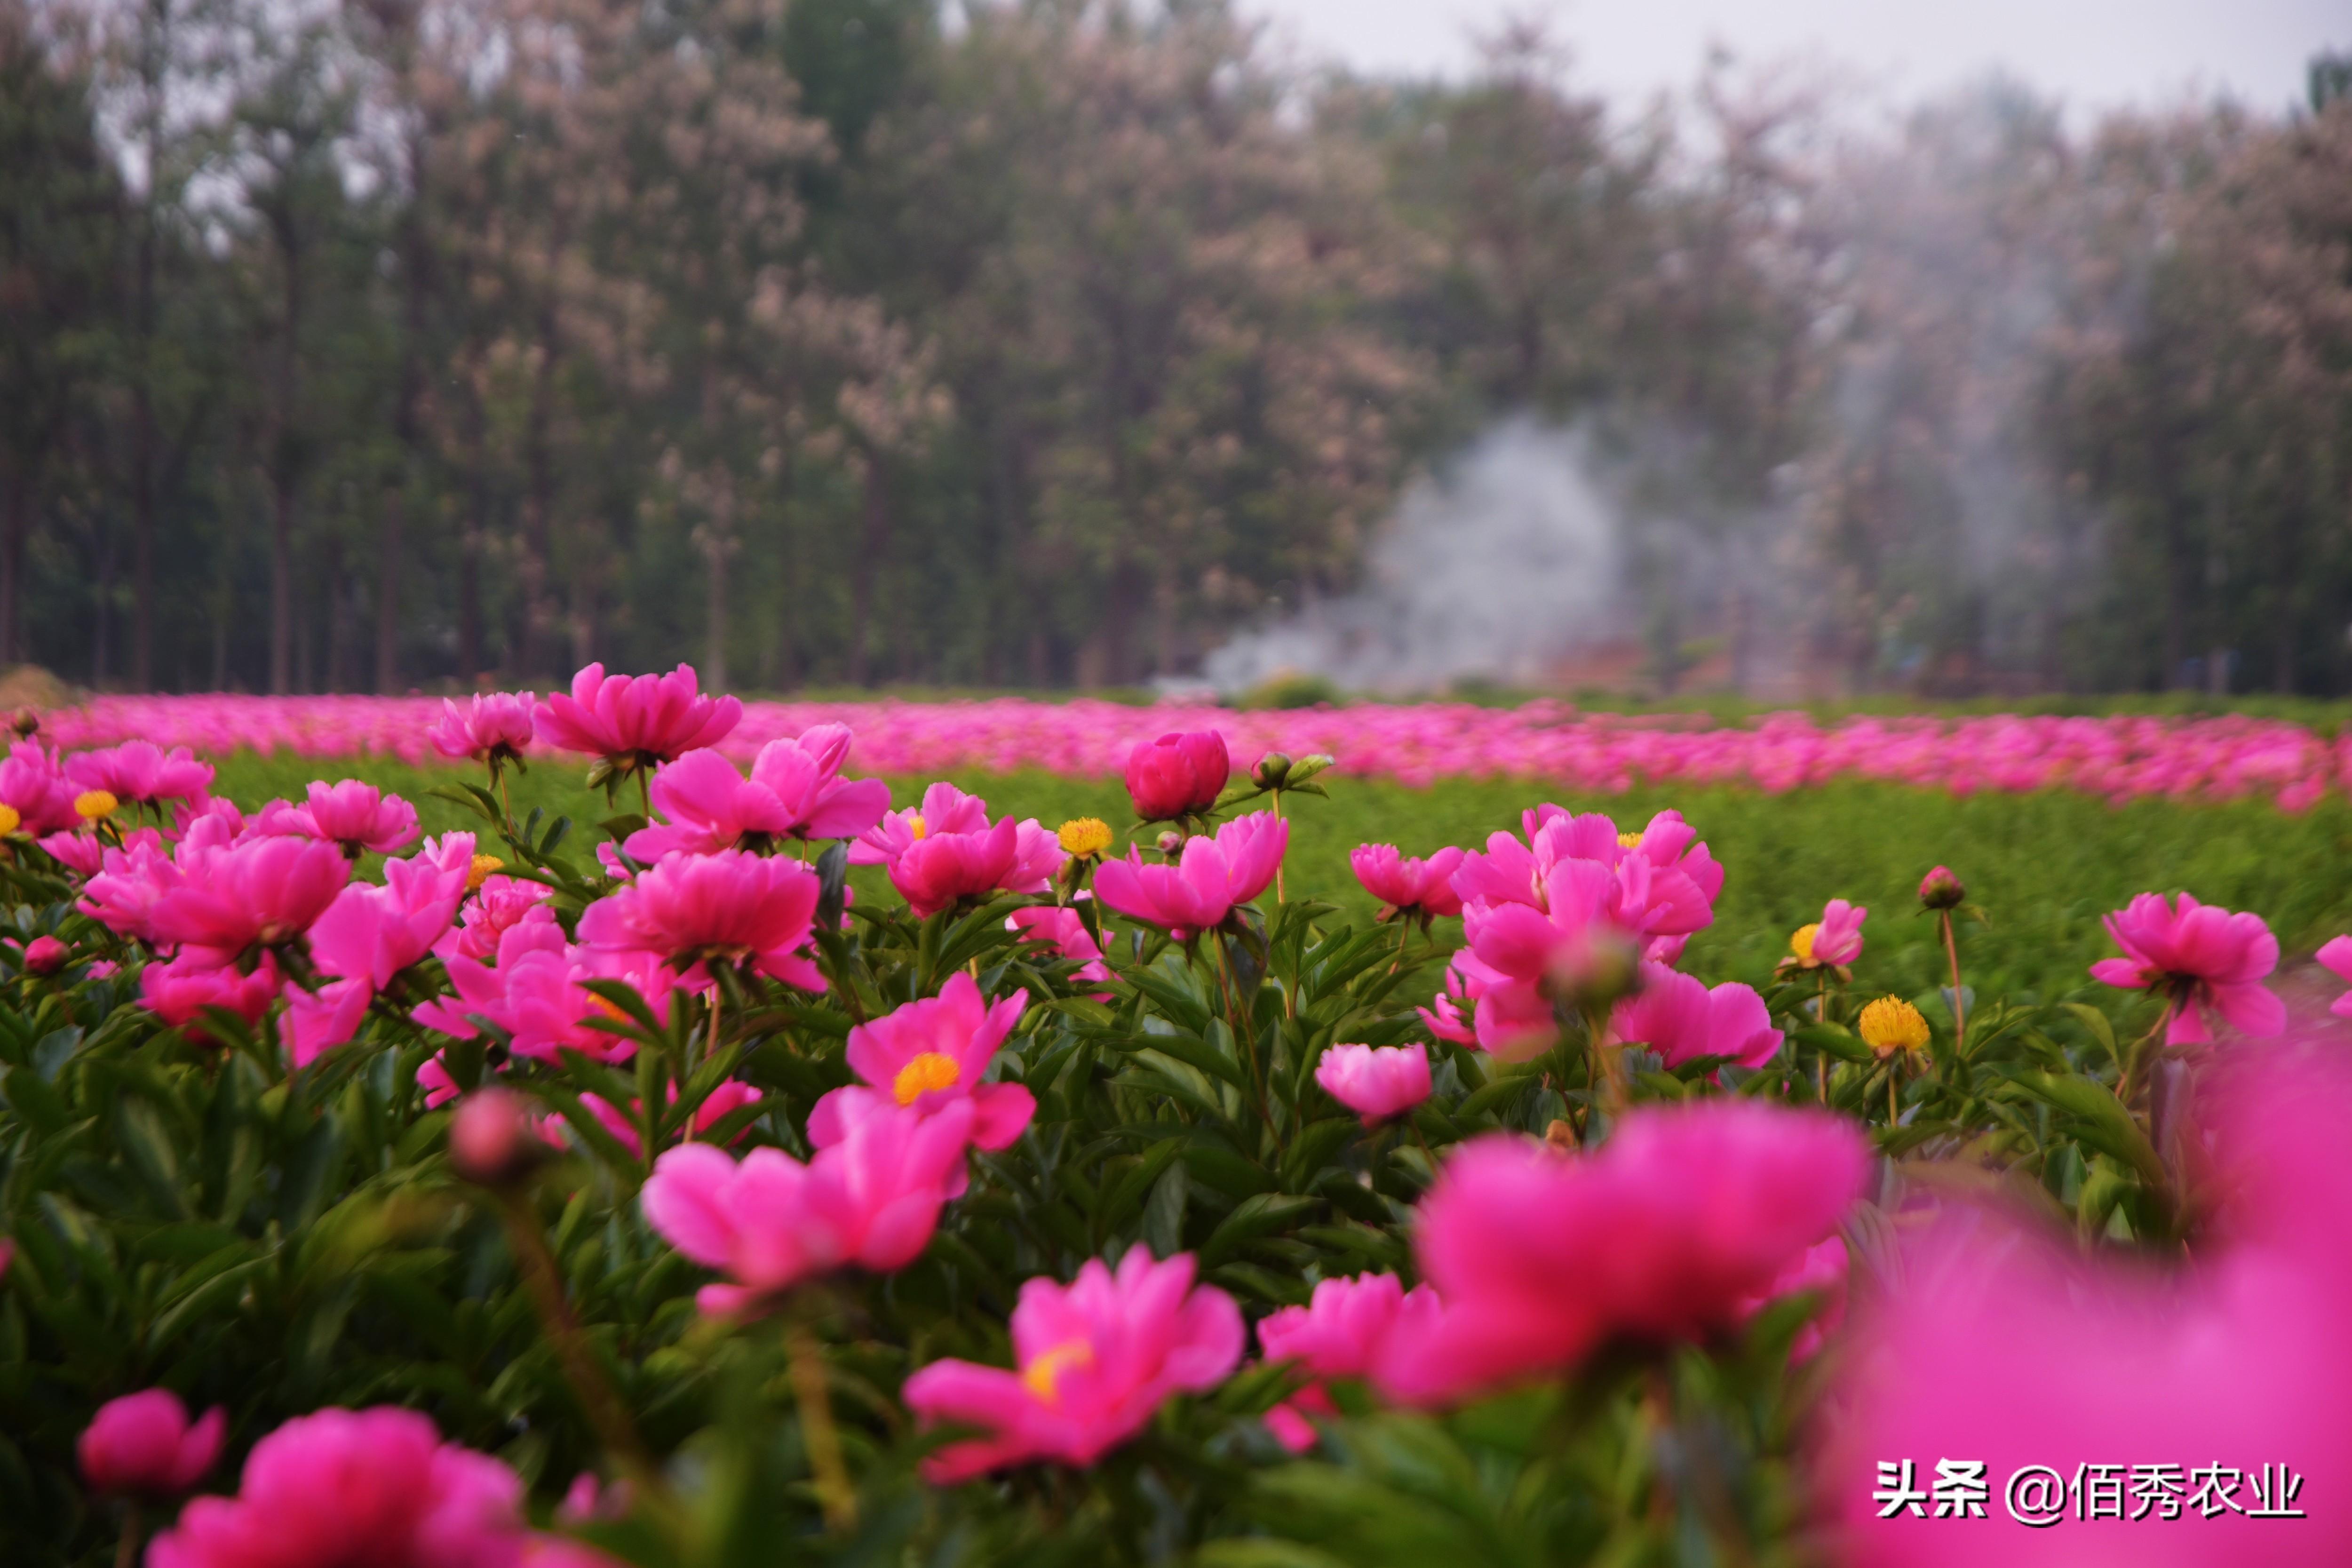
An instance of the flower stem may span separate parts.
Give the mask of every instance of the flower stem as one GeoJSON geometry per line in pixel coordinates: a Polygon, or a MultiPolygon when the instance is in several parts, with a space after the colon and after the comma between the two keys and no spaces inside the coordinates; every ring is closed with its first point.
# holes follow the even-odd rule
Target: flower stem
{"type": "Polygon", "coordinates": [[[1962,998],[1960,973],[1953,922],[1950,910],[1938,910],[1942,939],[1948,954],[1951,983],[1951,1006],[1954,1018],[1954,1037],[1956,1051],[1965,1043],[1965,1011],[1962,998]]]}
{"type": "MultiPolygon", "coordinates": [[[[1276,868],[1275,881],[1278,906],[1286,901],[1283,863],[1278,859],[1276,868]]],[[[1278,822],[1283,820],[1282,814],[1281,789],[1269,791],[1274,818],[1278,822]]]]}
{"type": "Polygon", "coordinates": [[[123,1524],[115,1561],[116,1568],[136,1568],[144,1533],[142,1510],[140,1503],[134,1500],[126,1504],[123,1524]]]}
{"type": "Polygon", "coordinates": [[[839,1531],[854,1529],[856,1522],[856,1494],[848,1474],[830,1407],[826,1373],[821,1351],[804,1321],[797,1313],[788,1318],[785,1330],[789,1373],[799,1411],[801,1426],[828,1529],[839,1531]]]}

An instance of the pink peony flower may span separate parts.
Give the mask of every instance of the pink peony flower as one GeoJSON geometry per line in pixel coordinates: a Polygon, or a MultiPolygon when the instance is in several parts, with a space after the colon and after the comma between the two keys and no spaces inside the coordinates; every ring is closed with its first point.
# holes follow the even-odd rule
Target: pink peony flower
{"type": "Polygon", "coordinates": [[[1465,858],[1465,850],[1448,846],[1426,859],[1402,858],[1393,846],[1366,843],[1350,852],[1350,865],[1360,883],[1391,912],[1421,912],[1433,917],[1461,914],[1464,900],[1453,888],[1450,880],[1465,858]]]}
{"type": "Polygon", "coordinates": [[[1857,1130],[1829,1115],[1740,1100],[1711,1100],[1630,1111],[1598,1154],[1567,1155],[1517,1134],[1475,1138],[1450,1156],[1419,1209],[1413,1239],[1422,1274],[1445,1304],[1443,1317],[1394,1342],[1374,1376],[1391,1398],[1437,1404],[1519,1379],[1564,1371],[1612,1334],[1649,1341],[1688,1339],[1738,1321],[1747,1300],[1768,1289],[1784,1268],[1829,1235],[1863,1190],[1870,1156],[1857,1130]]]}
{"type": "Polygon", "coordinates": [[[806,1166],[772,1146],[752,1149],[740,1163],[708,1144],[688,1142],[661,1154],[641,1196],[647,1223],[685,1257],[731,1276],[732,1284],[707,1286],[697,1296],[702,1310],[714,1316],[745,1310],[804,1279],[845,1267],[887,1273],[906,1268],[928,1247],[952,1179],[961,1175],[973,1112],[969,1101],[956,1101],[931,1114],[878,1106],[850,1124],[841,1141],[819,1152],[806,1166]]]}
{"type": "Polygon", "coordinates": [[[308,1066],[326,1051],[354,1039],[376,992],[364,979],[334,980],[313,992],[289,986],[282,1028],[291,1066],[298,1069],[308,1066]]]}
{"type": "Polygon", "coordinates": [[[1851,904],[1847,900],[1834,899],[1827,901],[1810,942],[1810,965],[1843,967],[1853,964],[1860,956],[1864,945],[1860,930],[1868,913],[1866,907],[1851,904]]]}
{"type": "Polygon", "coordinates": [[[22,971],[28,974],[44,977],[56,974],[70,962],[71,954],[66,944],[54,936],[45,934],[34,939],[24,947],[20,962],[22,971]]]}
{"type": "Polygon", "coordinates": [[[181,958],[190,963],[228,964],[253,946],[277,947],[302,936],[334,900],[350,879],[350,862],[332,845],[285,837],[260,837],[226,848],[185,853],[176,864],[178,882],[155,897],[145,916],[149,932],[159,944],[179,947],[181,958]]]}
{"type": "Polygon", "coordinates": [[[347,779],[331,785],[315,780],[307,786],[305,804],[289,806],[277,802],[266,808],[255,824],[256,832],[270,836],[305,836],[339,845],[346,856],[355,859],[365,849],[387,854],[415,840],[420,831],[415,809],[408,803],[362,781],[347,779]]]}
{"type": "Polygon", "coordinates": [[[146,1006],[168,1026],[180,1029],[198,1019],[206,1007],[220,1007],[241,1016],[248,1025],[257,1025],[281,992],[283,980],[269,954],[263,953],[250,974],[241,974],[236,967],[183,959],[148,962],[140,972],[141,996],[146,1006]]]}
{"type": "MultiPolygon", "coordinates": [[[[2352,984],[2352,936],[2337,936],[2323,945],[2315,955],[2318,963],[2348,984],[2352,984]]],[[[2332,1004],[2331,1012],[2339,1016],[2352,1017],[2352,991],[2347,991],[2332,1004]]]]}
{"type": "Polygon", "coordinates": [[[1140,820],[1161,821],[1203,813],[1213,807],[1226,785],[1231,771],[1230,752],[1223,736],[1214,730],[1185,733],[1171,732],[1134,746],[1125,765],[1124,779],[1140,820]]]}
{"type": "Polygon", "coordinates": [[[411,1016],[421,1025],[461,1039],[478,1033],[471,1019],[478,1016],[509,1034],[510,1047],[517,1056],[555,1062],[567,1048],[607,1063],[628,1059],[637,1049],[632,1038],[593,1026],[597,1022],[622,1023],[623,1013],[583,985],[589,980],[623,980],[646,999],[656,1018],[666,1021],[679,978],[652,953],[601,951],[565,943],[561,928],[551,914],[515,923],[502,934],[494,967],[453,952],[443,955],[456,996],[433,1000],[416,1008],[411,1016]]]}
{"type": "Polygon", "coordinates": [[[1948,910],[1960,905],[1966,900],[1966,889],[1957,875],[1939,864],[1924,876],[1918,887],[1917,895],[1924,908],[1934,910],[1948,910]]]}
{"type": "Polygon", "coordinates": [[[519,758],[529,747],[534,736],[533,710],[535,692],[473,695],[463,711],[451,700],[443,700],[444,717],[427,732],[427,739],[440,755],[454,760],[469,760],[498,764],[519,758]]]}
{"type": "Polygon", "coordinates": [[[19,814],[21,832],[39,836],[72,830],[82,825],[73,802],[79,792],[60,768],[53,754],[37,742],[24,740],[14,742],[0,767],[0,802],[19,814]]]}
{"type": "Polygon", "coordinates": [[[77,1455],[83,1480],[92,1492],[169,1500],[191,1490],[219,1458],[226,1436],[226,1412],[217,1406],[192,1424],[181,1397],[165,1388],[152,1388],[106,1402],[77,1441],[77,1455]]]}
{"type": "Polygon", "coordinates": [[[148,1568],[487,1568],[607,1562],[571,1543],[534,1538],[522,1523],[522,1482],[505,1464],[488,1456],[441,1442],[430,1419],[411,1410],[380,1407],[356,1411],[331,1408],[288,1421],[256,1445],[246,1463],[236,1497],[198,1497],[149,1548],[148,1568]]]}
{"type": "Polygon", "coordinates": [[[1434,1291],[1423,1285],[1407,1292],[1393,1274],[1370,1274],[1352,1278],[1327,1279],[1317,1282],[1307,1306],[1280,1308],[1262,1321],[1256,1329],[1262,1351],[1268,1362],[1292,1362],[1317,1380],[1267,1414],[1266,1425],[1291,1452],[1301,1453],[1313,1447],[1316,1435],[1306,1415],[1336,1413],[1320,1380],[1365,1377],[1385,1359],[1391,1336],[1400,1331],[1400,1324],[1426,1326],[1442,1310],[1434,1291]]]}
{"type": "MultiPolygon", "coordinates": [[[[449,1125],[448,1146],[452,1167],[466,1180],[486,1186],[501,1186],[526,1174],[531,1163],[543,1156],[531,1102],[511,1090],[493,1085],[464,1097],[449,1125]]],[[[456,1092],[444,1069],[435,1089],[456,1092]]],[[[428,1091],[427,1105],[436,1102],[428,1091]]]]}
{"type": "Polygon", "coordinates": [[[947,981],[938,997],[913,1001],[849,1032],[845,1059],[865,1086],[836,1089],[818,1100],[808,1119],[807,1136],[817,1149],[835,1144],[878,1103],[907,1107],[925,1115],[966,1100],[973,1106],[970,1142],[983,1150],[1003,1150],[1016,1140],[1035,1113],[1032,1091],[1020,1084],[982,1082],[991,1064],[1027,1004],[1026,991],[1016,991],[991,1005],[984,1003],[974,978],[960,970],[947,981]]]}
{"type": "Polygon", "coordinates": [[[887,812],[875,826],[863,833],[852,846],[849,858],[853,864],[887,865],[894,862],[911,847],[934,834],[979,834],[988,830],[986,801],[969,795],[944,782],[929,784],[917,808],[887,812]]]}
{"type": "Polygon", "coordinates": [[[1613,866],[1600,859],[1570,857],[1538,868],[1529,888],[1535,901],[1469,900],[1465,913],[1468,951],[1453,961],[1475,1005],[1475,1043],[1506,1061],[1529,1060],[1550,1047],[1557,1036],[1551,996],[1557,984],[1581,985],[1598,970],[1621,970],[1635,950],[1662,963],[1664,952],[1678,952],[1682,933],[1666,931],[1661,922],[1675,918],[1675,904],[1654,898],[1654,871],[1644,858],[1629,854],[1613,866]]]}
{"type": "MultiPolygon", "coordinates": [[[[42,850],[68,869],[85,879],[94,876],[102,868],[109,847],[91,831],[47,834],[37,841],[42,850]]],[[[140,834],[154,834],[153,829],[139,829],[140,834]]],[[[161,835],[155,833],[153,842],[160,846],[161,835]]]]}
{"type": "Polygon", "coordinates": [[[480,963],[496,957],[504,932],[519,923],[532,921],[552,923],[555,916],[547,902],[554,891],[548,884],[494,874],[485,879],[474,898],[462,903],[457,927],[437,941],[435,951],[446,959],[452,952],[480,963]]]}
{"type": "Polygon", "coordinates": [[[604,757],[619,772],[637,771],[672,761],[691,751],[716,745],[738,726],[741,703],[731,695],[713,699],[699,694],[697,671],[683,662],[669,675],[606,676],[602,663],[592,663],[576,673],[569,694],[551,694],[532,710],[537,740],[560,749],[604,757]]]}
{"type": "Polygon", "coordinates": [[[2127,956],[2100,961],[2091,967],[2092,976],[2114,986],[2163,991],[2173,1008],[2167,1034],[2168,1045],[2210,1041],[2212,1011],[2246,1035],[2264,1038],[2281,1034],[2285,1023],[2285,1005],[2262,983],[2276,968],[2279,943],[2259,915],[2202,905],[2185,892],[2170,906],[2161,895],[2145,892],[2105,918],[2106,928],[2127,956]]]}
{"type": "Polygon", "coordinates": [[[1725,871],[1677,811],[1661,811],[1631,844],[1604,814],[1570,815],[1557,805],[1543,805],[1524,815],[1527,844],[1505,832],[1491,836],[1485,852],[1466,852],[1453,879],[1453,887],[1467,906],[1518,904],[1543,910],[1551,908],[1546,888],[1552,872],[1563,861],[1585,861],[1614,873],[1617,886],[1612,919],[1645,942],[1646,956],[1664,963],[1675,963],[1689,935],[1712,922],[1712,903],[1723,886],[1725,871]]]}
{"type": "Polygon", "coordinates": [[[935,1483],[949,1484],[1012,1465],[1044,1459],[1086,1468],[1141,1428],[1175,1393],[1201,1393],[1221,1383],[1238,1363],[1244,1346],[1244,1322],[1233,1299],[1213,1287],[1194,1287],[1194,1258],[1186,1253],[1158,1263],[1139,1243],[1129,1251],[1114,1275],[1098,1258],[1087,1261],[1068,1287],[1043,1276],[1024,1281],[1011,1322],[1015,1370],[944,1359],[921,1368],[904,1385],[904,1401],[927,1423],[948,1421],[989,1429],[990,1437],[950,1444],[925,1462],[925,1475],[935,1483]]]}
{"type": "Polygon", "coordinates": [[[671,854],[611,895],[591,904],[577,922],[582,943],[605,951],[648,952],[677,965],[690,965],[712,958],[726,959],[811,992],[822,992],[827,984],[815,964],[798,952],[809,941],[820,888],[819,877],[804,864],[731,849],[707,856],[671,854]]]}
{"type": "Polygon", "coordinates": [[[1779,1050],[1783,1034],[1771,1026],[1769,1011],[1760,995],[1745,984],[1727,983],[1710,990],[1695,978],[1656,963],[1643,963],[1641,990],[1616,1006],[1612,1026],[1620,1042],[1644,1045],[1656,1051],[1669,1069],[1701,1057],[1721,1057],[1742,1068],[1761,1068],[1779,1050]]]}
{"type": "Polygon", "coordinates": [[[1187,839],[1177,865],[1146,864],[1134,846],[1126,860],[1106,860],[1096,873],[1096,891],[1105,905],[1129,916],[1167,928],[1181,942],[1220,924],[1234,905],[1257,898],[1271,882],[1286,849],[1289,824],[1266,813],[1252,813],[1223,825],[1213,837],[1203,835],[1187,839]]]}
{"type": "Polygon", "coordinates": [[[1425,1046],[1415,1043],[1398,1047],[1375,1047],[1365,1045],[1332,1045],[1322,1053],[1315,1070],[1316,1082],[1342,1104],[1358,1112],[1368,1128],[1403,1114],[1428,1099],[1432,1090],[1430,1068],[1425,1046]]]}
{"type": "Polygon", "coordinates": [[[427,840],[416,858],[386,861],[383,886],[357,883],[347,886],[310,930],[310,945],[316,967],[326,975],[363,982],[372,992],[383,989],[396,973],[423,960],[448,932],[459,903],[464,898],[476,840],[470,833],[453,833],[439,840],[427,840]]]}
{"type": "Polygon", "coordinates": [[[669,821],[632,834],[625,847],[633,858],[647,864],[676,848],[704,854],[736,846],[763,850],[786,838],[854,838],[877,827],[888,807],[888,786],[880,780],[846,781],[838,776],[852,738],[847,727],[831,723],[808,730],[796,740],[771,741],[755,757],[748,781],[713,750],[690,752],[658,770],[651,785],[651,804],[669,821]]]}
{"type": "Polygon", "coordinates": [[[168,753],[149,741],[131,740],[111,748],[79,753],[65,760],[65,776],[82,790],[101,790],[115,795],[121,803],[149,805],[166,799],[203,798],[215,774],[213,765],[194,760],[187,746],[173,747],[168,753]]]}
{"type": "MultiPolygon", "coordinates": [[[[1113,978],[1104,961],[1105,954],[1075,909],[1056,906],[1034,906],[1015,910],[1007,919],[1007,929],[1020,932],[1024,942],[1049,947],[1063,960],[1079,963],[1075,979],[1107,984],[1113,978]]],[[[1097,993],[1095,1000],[1108,1000],[1108,993],[1097,993]]]]}
{"type": "MultiPolygon", "coordinates": [[[[160,837],[148,828],[126,837],[123,847],[101,848],[99,871],[90,877],[76,907],[119,935],[141,941],[153,941],[152,919],[155,902],[184,881],[177,858],[163,851],[160,837]]],[[[98,841],[87,836],[74,836],[93,846],[98,841]]]]}
{"type": "Polygon", "coordinates": [[[1010,885],[1020,854],[1019,825],[1008,817],[988,830],[967,833],[927,833],[888,863],[887,876],[917,916],[927,917],[967,899],[977,898],[1010,885]]]}

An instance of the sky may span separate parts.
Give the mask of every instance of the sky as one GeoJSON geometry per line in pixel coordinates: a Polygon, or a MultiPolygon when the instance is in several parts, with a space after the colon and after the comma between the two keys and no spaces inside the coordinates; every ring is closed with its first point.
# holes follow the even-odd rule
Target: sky
{"type": "Polygon", "coordinates": [[[2345,0],[1977,0],[1928,4],[1915,0],[1235,0],[1239,10],[1272,22],[1277,37],[1306,60],[1337,59],[1366,73],[1463,76],[1476,63],[1474,37],[1512,17],[1549,17],[1553,37],[1570,48],[1571,79],[1630,109],[1695,80],[1711,43],[1724,44],[1745,65],[1834,58],[1857,92],[1900,105],[2001,69],[2080,112],[2226,91],[2256,109],[2277,109],[2303,99],[2305,61],[2321,47],[2352,48],[2352,4],[2345,0]]]}

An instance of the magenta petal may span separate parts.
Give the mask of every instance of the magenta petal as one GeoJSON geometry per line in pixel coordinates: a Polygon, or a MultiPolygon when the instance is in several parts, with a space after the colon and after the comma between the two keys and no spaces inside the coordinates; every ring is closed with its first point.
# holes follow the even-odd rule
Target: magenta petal
{"type": "Polygon", "coordinates": [[[1020,1137],[1034,1117],[1037,1102],[1030,1090],[1018,1083],[982,1084],[971,1095],[975,1115],[971,1141],[978,1147],[992,1152],[1006,1148],[1020,1137]]]}

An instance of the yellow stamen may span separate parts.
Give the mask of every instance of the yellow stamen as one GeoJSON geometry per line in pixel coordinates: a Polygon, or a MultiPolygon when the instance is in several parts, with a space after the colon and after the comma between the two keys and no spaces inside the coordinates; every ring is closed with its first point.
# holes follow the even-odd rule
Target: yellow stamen
{"type": "Polygon", "coordinates": [[[1069,1370],[1092,1364],[1095,1357],[1090,1344],[1083,1341],[1071,1341],[1051,1347],[1033,1359],[1022,1368],[1020,1375],[1024,1385],[1039,1400],[1050,1404],[1057,1402],[1059,1379],[1069,1370]]]}
{"type": "Polygon", "coordinates": [[[467,883],[468,891],[478,890],[491,875],[503,868],[505,862],[498,857],[487,854],[477,854],[470,859],[467,883]]]}
{"type": "Polygon", "coordinates": [[[603,995],[591,993],[587,994],[587,1002],[593,1011],[614,1022],[626,1024],[631,1021],[626,1014],[617,1005],[603,995]]]}
{"type": "Polygon", "coordinates": [[[1618,836],[1618,843],[1622,848],[1630,849],[1638,847],[1643,840],[1643,835],[1635,832],[1621,832],[1618,836]]]}
{"type": "Polygon", "coordinates": [[[16,833],[21,826],[22,819],[19,811],[10,806],[0,804],[0,837],[16,833]]]}
{"type": "Polygon", "coordinates": [[[1111,845],[1113,835],[1108,824],[1098,818],[1082,817],[1063,822],[1057,830],[1057,838],[1062,849],[1075,857],[1098,856],[1111,845]]]}
{"type": "Polygon", "coordinates": [[[118,810],[120,804],[116,796],[110,792],[101,789],[85,792],[76,797],[74,805],[77,814],[85,820],[95,821],[110,816],[118,810]]]}
{"type": "Polygon", "coordinates": [[[1878,1058],[1886,1058],[1898,1050],[1916,1051],[1925,1049],[1930,1039],[1929,1026],[1917,1007],[1908,1001],[1888,994],[1873,1001],[1863,1009],[1858,1021],[1858,1031],[1878,1058]]]}
{"type": "Polygon", "coordinates": [[[910,814],[906,819],[913,838],[919,840],[927,837],[927,826],[924,817],[919,813],[910,814]]]}
{"type": "Polygon", "coordinates": [[[893,1095],[900,1106],[910,1105],[925,1092],[953,1088],[961,1080],[961,1068],[954,1058],[942,1053],[928,1051],[917,1055],[899,1070],[893,1080],[893,1095]]]}
{"type": "Polygon", "coordinates": [[[1790,934],[1790,948],[1801,964],[1811,966],[1814,962],[1813,953],[1814,942],[1820,928],[1819,922],[1811,922],[1799,928],[1790,934]]]}

